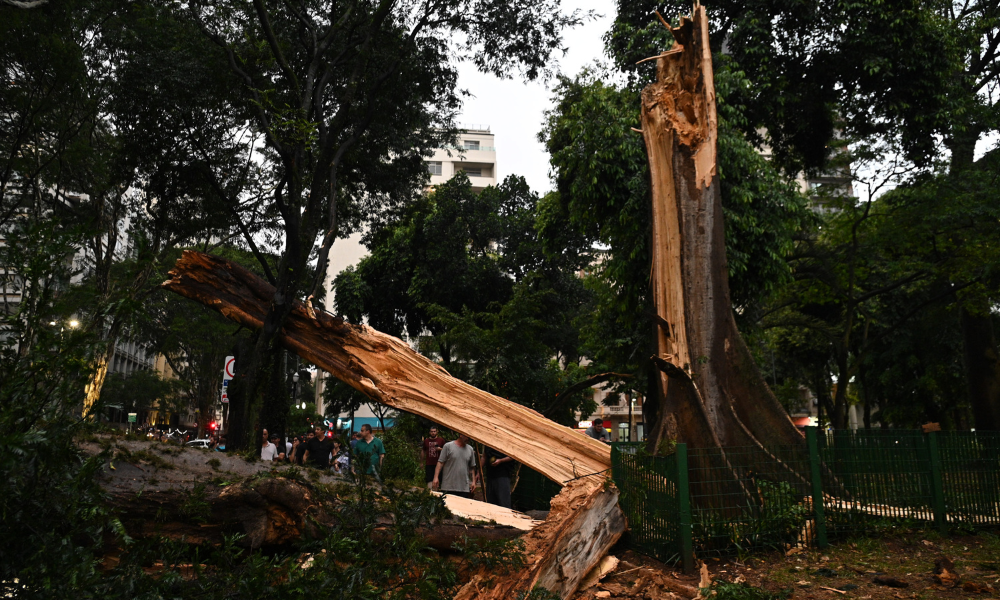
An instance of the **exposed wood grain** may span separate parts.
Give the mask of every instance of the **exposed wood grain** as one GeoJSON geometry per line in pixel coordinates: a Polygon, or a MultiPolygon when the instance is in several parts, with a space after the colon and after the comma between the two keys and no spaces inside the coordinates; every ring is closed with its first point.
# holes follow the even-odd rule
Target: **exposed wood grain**
{"type": "Polygon", "coordinates": [[[562,598],[567,598],[576,590],[584,576],[606,555],[608,550],[620,537],[625,528],[624,517],[617,505],[618,491],[613,485],[606,485],[602,479],[587,478],[572,482],[565,486],[562,492],[552,500],[550,513],[547,519],[522,538],[526,545],[528,564],[526,568],[516,573],[506,574],[483,572],[476,575],[456,596],[456,600],[507,600],[528,592],[538,585],[556,593],[562,598]]]}

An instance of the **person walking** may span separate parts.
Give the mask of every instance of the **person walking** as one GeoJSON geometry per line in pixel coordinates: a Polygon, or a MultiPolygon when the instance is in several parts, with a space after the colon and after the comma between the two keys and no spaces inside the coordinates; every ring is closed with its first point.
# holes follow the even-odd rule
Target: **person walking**
{"type": "Polygon", "coordinates": [[[515,462],[511,457],[491,448],[486,448],[484,461],[487,468],[485,475],[485,493],[487,502],[507,508],[511,508],[511,480],[515,462]]]}
{"type": "Polygon", "coordinates": [[[469,437],[461,434],[457,440],[447,443],[441,448],[431,488],[438,489],[445,493],[472,499],[478,482],[477,480],[475,452],[470,443],[469,437]]]}
{"type": "Polygon", "coordinates": [[[314,437],[306,443],[306,447],[303,459],[303,464],[307,464],[325,470],[329,468],[330,460],[334,445],[332,440],[327,438],[322,427],[316,425],[314,437]]]}
{"type": "Polygon", "coordinates": [[[376,480],[381,481],[380,474],[382,465],[386,452],[382,441],[374,436],[370,425],[366,424],[361,426],[361,439],[355,444],[354,451],[359,458],[358,464],[364,469],[367,464],[366,474],[375,476],[376,480]]]}
{"type": "Polygon", "coordinates": [[[439,455],[442,447],[446,444],[444,438],[439,436],[439,432],[437,427],[430,427],[430,437],[424,439],[422,443],[422,454],[425,464],[425,481],[430,489],[434,477],[439,455]]]}

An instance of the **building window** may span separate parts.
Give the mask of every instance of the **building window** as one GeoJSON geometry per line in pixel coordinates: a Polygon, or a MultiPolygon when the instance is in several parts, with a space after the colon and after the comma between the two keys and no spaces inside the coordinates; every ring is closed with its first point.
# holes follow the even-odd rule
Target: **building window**
{"type": "Polygon", "coordinates": [[[467,150],[480,150],[480,141],[476,140],[463,140],[463,148],[467,150]]]}
{"type": "Polygon", "coordinates": [[[427,162],[428,170],[431,175],[442,175],[442,162],[438,161],[431,161],[427,162]]]}
{"type": "Polygon", "coordinates": [[[629,437],[629,423],[625,422],[619,423],[618,430],[618,442],[633,441],[629,437]]]}
{"type": "Polygon", "coordinates": [[[477,167],[475,168],[464,168],[463,171],[470,177],[482,177],[482,169],[477,167]]]}

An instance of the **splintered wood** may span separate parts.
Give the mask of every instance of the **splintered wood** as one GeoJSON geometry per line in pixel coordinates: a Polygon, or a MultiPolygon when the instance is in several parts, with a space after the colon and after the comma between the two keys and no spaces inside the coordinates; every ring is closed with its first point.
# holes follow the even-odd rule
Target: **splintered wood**
{"type": "MultiPolygon", "coordinates": [[[[625,518],[617,505],[618,491],[610,482],[610,447],[552,421],[526,407],[492,395],[451,376],[446,370],[411,349],[405,342],[363,325],[355,325],[327,313],[317,313],[297,301],[277,337],[281,345],[344,381],[377,402],[421,416],[465,434],[512,457],[565,487],[552,502],[549,517],[524,537],[528,552],[528,565],[523,572],[505,574],[483,573],[461,592],[460,598],[510,598],[539,584],[565,598],[575,590],[580,580],[605,554],[626,529],[625,518]],[[499,594],[499,589],[515,595],[499,594]]],[[[261,328],[276,289],[243,267],[216,256],[186,250],[162,287],[209,306],[224,316],[250,328],[261,328]]]]}
{"type": "Polygon", "coordinates": [[[694,447],[753,446],[773,445],[805,447],[803,438],[765,383],[735,323],[730,299],[720,182],[717,167],[717,116],[708,19],[705,7],[696,2],[691,17],[681,17],[678,27],[669,27],[675,41],[673,47],[655,57],[657,79],[642,91],[641,124],[650,167],[652,211],[652,238],[651,293],[657,316],[657,353],[652,359],[661,372],[659,395],[663,405],[654,404],[647,418],[649,448],[657,448],[663,439],[683,441],[694,447]]]}

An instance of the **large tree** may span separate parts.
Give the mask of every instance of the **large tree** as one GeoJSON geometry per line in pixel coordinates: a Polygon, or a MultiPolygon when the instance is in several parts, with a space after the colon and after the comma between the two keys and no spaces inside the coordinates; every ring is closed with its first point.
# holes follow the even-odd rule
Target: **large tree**
{"type": "MultiPolygon", "coordinates": [[[[280,4],[257,0],[253,2],[189,3],[188,12],[227,59],[256,130],[263,136],[262,157],[271,175],[271,192],[261,210],[276,217],[275,244],[282,252],[277,270],[264,269],[276,289],[270,312],[253,346],[237,368],[247,379],[239,378],[234,394],[246,394],[250,404],[250,424],[263,396],[265,365],[278,359],[274,340],[296,297],[319,298],[333,242],[360,219],[373,220],[388,206],[414,199],[426,177],[422,157],[448,137],[459,102],[454,61],[467,59],[483,71],[505,76],[516,70],[533,79],[544,71],[551,52],[559,46],[561,29],[577,19],[559,14],[557,2],[484,3],[465,0],[420,3],[312,1],[280,4]],[[311,259],[317,266],[311,277],[305,271],[311,259]]],[[[276,399],[281,382],[271,376],[271,397],[276,399]]]]}

